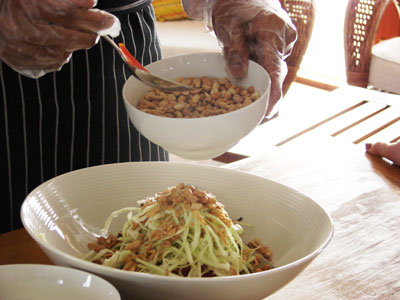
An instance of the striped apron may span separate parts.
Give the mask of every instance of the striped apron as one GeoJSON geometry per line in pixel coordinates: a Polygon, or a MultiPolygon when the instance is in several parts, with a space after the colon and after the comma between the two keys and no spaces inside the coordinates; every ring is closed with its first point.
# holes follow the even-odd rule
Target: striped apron
{"type": "MultiPolygon", "coordinates": [[[[20,212],[21,204],[28,193],[43,182],[58,175],[77,169],[103,164],[132,161],[153,161],[168,160],[168,155],[163,149],[144,138],[131,124],[124,107],[122,96],[122,86],[130,74],[111,46],[100,39],[97,45],[88,50],[75,51],[71,60],[61,71],[50,73],[36,80],[22,76],[0,61],[0,159],[1,163],[0,184],[1,205],[0,214],[0,234],[21,227],[20,212]]],[[[99,0],[98,7],[118,16],[121,22],[121,33],[114,41],[123,43],[144,66],[161,58],[161,49],[155,31],[155,15],[150,0],[99,0]]]]}

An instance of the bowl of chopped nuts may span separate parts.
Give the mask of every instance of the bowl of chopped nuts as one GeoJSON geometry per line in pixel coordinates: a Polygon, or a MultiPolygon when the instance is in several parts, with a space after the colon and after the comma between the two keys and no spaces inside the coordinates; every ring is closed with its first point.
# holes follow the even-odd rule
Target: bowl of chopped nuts
{"type": "Polygon", "coordinates": [[[193,88],[191,91],[179,92],[169,92],[156,89],[147,86],[132,76],[126,81],[123,90],[124,103],[131,121],[138,131],[151,141],[163,147],[169,152],[187,159],[198,160],[211,159],[224,153],[257,127],[264,117],[269,100],[270,82],[270,77],[263,67],[250,60],[247,76],[239,82],[230,79],[226,72],[226,63],[221,53],[197,53],[171,57],[145,66],[148,70],[162,77],[180,82],[193,88]]]}

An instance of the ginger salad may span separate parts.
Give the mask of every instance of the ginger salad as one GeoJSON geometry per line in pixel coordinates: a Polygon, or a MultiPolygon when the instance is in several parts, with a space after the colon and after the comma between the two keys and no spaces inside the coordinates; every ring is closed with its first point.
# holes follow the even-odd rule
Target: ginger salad
{"type": "Polygon", "coordinates": [[[221,203],[217,201],[216,197],[207,191],[202,191],[191,185],[181,183],[176,186],[170,187],[152,197],[139,201],[140,207],[129,207],[113,212],[105,222],[106,237],[99,237],[96,242],[88,244],[89,251],[82,258],[101,265],[124,270],[170,276],[197,277],[208,277],[237,275],[254,273],[274,268],[271,260],[272,252],[270,248],[261,244],[258,238],[245,244],[240,237],[244,228],[237,222],[232,221],[221,203]],[[113,219],[127,212],[127,220],[120,233],[109,235],[108,230],[113,219]]]}

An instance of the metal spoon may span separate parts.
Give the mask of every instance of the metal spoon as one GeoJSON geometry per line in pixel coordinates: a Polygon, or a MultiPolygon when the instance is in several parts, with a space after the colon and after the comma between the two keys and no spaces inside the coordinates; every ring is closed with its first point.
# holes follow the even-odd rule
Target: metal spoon
{"type": "Polygon", "coordinates": [[[132,65],[126,60],[125,56],[118,45],[108,36],[103,36],[103,38],[110,43],[120,56],[124,62],[129,68],[134,76],[139,80],[149,86],[160,89],[170,91],[188,91],[193,89],[192,87],[181,84],[161,77],[157,75],[153,74],[148,71],[141,70],[132,65]]]}

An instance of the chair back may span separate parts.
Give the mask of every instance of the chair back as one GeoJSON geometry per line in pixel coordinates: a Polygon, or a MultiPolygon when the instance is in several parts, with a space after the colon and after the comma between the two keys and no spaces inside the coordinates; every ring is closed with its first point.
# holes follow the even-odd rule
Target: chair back
{"type": "Polygon", "coordinates": [[[294,46],[291,55],[286,60],[288,67],[288,73],[283,84],[283,94],[285,95],[289,88],[292,82],[296,79],[298,70],[300,65],[309,43],[314,25],[315,15],[315,0],[280,0],[283,9],[287,12],[298,31],[298,38],[294,46]]]}
{"type": "Polygon", "coordinates": [[[344,31],[344,47],[345,55],[346,75],[348,84],[361,87],[368,87],[369,70],[372,54],[372,50],[381,20],[382,16],[388,5],[394,3],[399,13],[399,2],[396,0],[349,0],[345,14],[344,31]]]}

